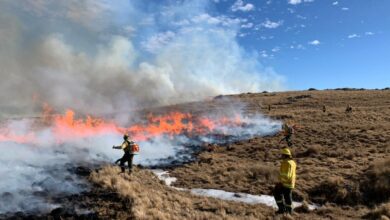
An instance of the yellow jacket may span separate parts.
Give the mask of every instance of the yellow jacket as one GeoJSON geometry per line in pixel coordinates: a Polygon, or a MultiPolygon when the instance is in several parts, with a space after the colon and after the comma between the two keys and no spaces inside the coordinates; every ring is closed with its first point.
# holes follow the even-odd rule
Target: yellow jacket
{"type": "Polygon", "coordinates": [[[296,163],[291,159],[286,159],[281,162],[279,180],[284,187],[291,188],[291,189],[295,188],[296,172],[296,163]]]}

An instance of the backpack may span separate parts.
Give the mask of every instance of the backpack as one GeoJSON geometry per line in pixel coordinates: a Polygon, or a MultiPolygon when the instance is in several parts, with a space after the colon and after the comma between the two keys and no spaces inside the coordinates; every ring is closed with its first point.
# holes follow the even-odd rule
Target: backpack
{"type": "Polygon", "coordinates": [[[292,135],[294,133],[294,129],[293,126],[286,126],[284,129],[284,135],[292,135]]]}
{"type": "Polygon", "coordinates": [[[130,148],[131,146],[130,152],[134,154],[135,154],[139,153],[139,149],[140,151],[139,147],[140,146],[136,143],[132,141],[127,143],[129,144],[130,148]]]}

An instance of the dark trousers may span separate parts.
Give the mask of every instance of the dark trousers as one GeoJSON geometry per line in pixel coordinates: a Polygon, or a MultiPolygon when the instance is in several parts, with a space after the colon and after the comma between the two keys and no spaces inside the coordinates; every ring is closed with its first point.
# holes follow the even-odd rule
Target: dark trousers
{"type": "Polygon", "coordinates": [[[292,211],[292,189],[290,188],[285,187],[281,184],[277,184],[274,189],[274,190],[273,194],[276,202],[279,208],[278,213],[286,213],[284,212],[291,213],[292,211]]]}
{"type": "Polygon", "coordinates": [[[123,173],[125,170],[125,165],[126,161],[128,163],[129,171],[130,173],[132,170],[132,165],[134,154],[132,154],[129,152],[125,152],[123,156],[120,160],[120,164],[121,170],[123,173]]]}
{"type": "Polygon", "coordinates": [[[292,135],[286,135],[285,137],[281,139],[279,143],[283,142],[281,141],[286,141],[288,145],[288,146],[292,146],[292,140],[291,139],[292,135]]]}

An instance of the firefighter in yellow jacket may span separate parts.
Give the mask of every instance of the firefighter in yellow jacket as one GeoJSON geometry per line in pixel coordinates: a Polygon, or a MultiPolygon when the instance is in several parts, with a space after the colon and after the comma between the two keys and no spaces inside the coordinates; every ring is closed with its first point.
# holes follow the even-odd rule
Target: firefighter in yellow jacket
{"type": "Polygon", "coordinates": [[[282,155],[282,159],[280,167],[279,182],[275,187],[273,192],[278,208],[277,213],[292,213],[292,191],[295,187],[296,171],[296,164],[292,157],[291,151],[287,148],[283,148],[281,152],[282,155]]]}
{"type": "Polygon", "coordinates": [[[126,133],[123,137],[124,141],[123,142],[120,146],[113,146],[113,149],[122,149],[124,152],[124,156],[115,163],[120,162],[121,172],[122,173],[126,172],[125,171],[125,164],[127,161],[129,169],[129,174],[131,174],[132,170],[133,159],[134,155],[138,154],[139,150],[139,146],[134,142],[135,141],[129,140],[129,135],[127,134],[126,133]]]}

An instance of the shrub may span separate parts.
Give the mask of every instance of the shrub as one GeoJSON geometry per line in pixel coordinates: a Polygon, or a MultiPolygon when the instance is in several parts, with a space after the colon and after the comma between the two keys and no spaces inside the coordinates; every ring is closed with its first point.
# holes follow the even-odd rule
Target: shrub
{"type": "Polygon", "coordinates": [[[302,213],[309,213],[310,211],[308,203],[305,201],[303,201],[301,206],[298,207],[294,209],[295,212],[302,213]]]}
{"type": "Polygon", "coordinates": [[[360,187],[364,197],[365,202],[372,205],[376,203],[385,202],[389,200],[390,194],[390,157],[381,161],[379,161],[374,164],[367,169],[364,174],[365,175],[360,187]]]}
{"type": "Polygon", "coordinates": [[[390,203],[385,203],[378,207],[373,210],[364,216],[363,217],[363,218],[370,219],[385,219],[384,216],[388,218],[390,218],[390,203]]]}
{"type": "Polygon", "coordinates": [[[322,204],[326,202],[332,202],[340,204],[356,205],[361,201],[360,199],[361,197],[357,187],[346,185],[344,179],[340,177],[330,177],[320,184],[310,190],[309,193],[312,197],[312,201],[322,204]]]}
{"type": "Polygon", "coordinates": [[[278,170],[276,167],[272,166],[259,165],[255,165],[249,169],[251,178],[256,179],[264,179],[268,181],[274,182],[277,180],[278,176],[278,170]]]}
{"type": "Polygon", "coordinates": [[[308,147],[306,151],[297,154],[297,157],[306,157],[318,155],[321,152],[322,148],[322,147],[318,145],[316,145],[308,147]]]}

